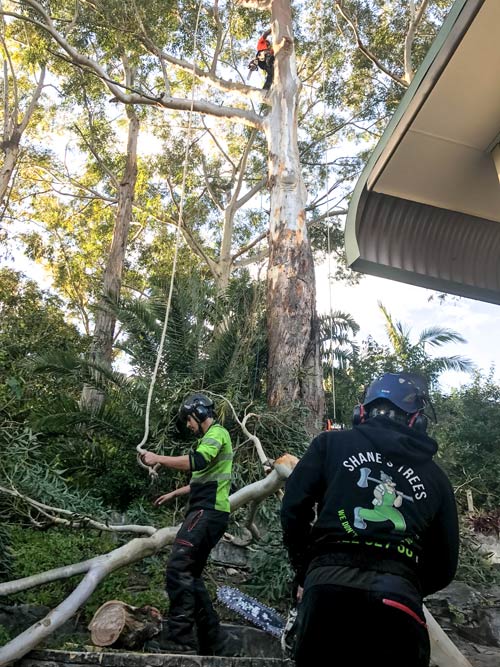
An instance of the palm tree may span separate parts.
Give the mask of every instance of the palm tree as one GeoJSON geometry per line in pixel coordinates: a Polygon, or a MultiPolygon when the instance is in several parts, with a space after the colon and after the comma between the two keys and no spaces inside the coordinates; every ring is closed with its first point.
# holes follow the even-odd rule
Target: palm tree
{"type": "Polygon", "coordinates": [[[360,328],[356,321],[348,314],[341,311],[337,311],[320,317],[320,338],[321,352],[324,374],[330,372],[332,364],[336,365],[340,368],[345,368],[354,355],[358,352],[358,347],[353,338],[358,333],[360,328]]]}
{"type": "Polygon", "coordinates": [[[443,327],[430,327],[421,331],[415,343],[411,341],[411,329],[400,322],[394,320],[383,304],[379,300],[378,305],[385,319],[385,327],[396,363],[407,371],[423,373],[432,384],[442,372],[450,370],[471,373],[476,369],[471,360],[460,355],[444,356],[431,356],[428,348],[437,348],[449,343],[467,343],[466,339],[459,333],[451,329],[443,327]]]}
{"type": "Polygon", "coordinates": [[[343,373],[356,358],[359,352],[358,344],[353,340],[360,328],[356,321],[348,314],[341,311],[336,311],[320,317],[320,346],[323,371],[324,387],[326,394],[326,412],[335,422],[338,416],[337,412],[336,379],[337,371],[343,373]]]}

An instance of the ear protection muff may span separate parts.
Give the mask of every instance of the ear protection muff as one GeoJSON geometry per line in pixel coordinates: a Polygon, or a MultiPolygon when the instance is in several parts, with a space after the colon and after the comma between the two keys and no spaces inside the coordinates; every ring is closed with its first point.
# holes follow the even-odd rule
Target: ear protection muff
{"type": "Polygon", "coordinates": [[[428,425],[428,420],[427,416],[419,412],[417,412],[412,414],[408,422],[408,426],[415,429],[417,431],[422,433],[426,433],[428,425]]]}
{"type": "Polygon", "coordinates": [[[355,406],[353,412],[352,421],[352,425],[355,426],[362,424],[366,418],[366,412],[362,403],[355,406]]]}
{"type": "MultiPolygon", "coordinates": [[[[427,416],[419,412],[411,414],[407,424],[409,427],[413,428],[417,431],[423,433],[427,433],[428,421],[427,416]]],[[[353,427],[359,425],[365,422],[367,417],[367,412],[362,404],[358,404],[353,410],[352,423],[353,427]]]]}

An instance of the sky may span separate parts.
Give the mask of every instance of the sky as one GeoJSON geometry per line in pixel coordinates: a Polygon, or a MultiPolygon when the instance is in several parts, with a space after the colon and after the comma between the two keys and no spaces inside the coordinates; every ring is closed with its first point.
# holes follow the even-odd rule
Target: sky
{"type": "MultiPolygon", "coordinates": [[[[360,332],[357,337],[359,343],[370,335],[380,344],[389,343],[384,328],[384,318],[377,305],[378,301],[382,302],[394,320],[400,321],[411,330],[410,338],[415,341],[423,329],[436,326],[449,328],[458,332],[468,341],[464,344],[455,343],[437,348],[435,353],[428,349],[431,354],[461,355],[470,358],[486,377],[492,365],[497,366],[493,377],[500,383],[500,348],[498,344],[498,319],[500,315],[500,306],[469,299],[450,296],[443,304],[437,298],[438,292],[382,278],[363,275],[358,286],[349,286],[332,281],[330,293],[329,266],[327,262],[317,267],[318,313],[330,313],[330,297],[332,311],[341,310],[351,314],[360,326],[360,332]]],[[[442,373],[439,383],[442,390],[446,392],[469,382],[471,378],[467,373],[451,372],[442,373]]]]}

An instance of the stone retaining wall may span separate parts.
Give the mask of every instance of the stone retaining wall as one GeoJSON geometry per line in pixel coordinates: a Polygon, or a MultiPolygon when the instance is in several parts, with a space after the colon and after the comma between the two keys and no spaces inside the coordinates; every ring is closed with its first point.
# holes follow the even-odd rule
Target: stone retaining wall
{"type": "Polygon", "coordinates": [[[191,656],[110,651],[73,652],[54,650],[41,650],[32,652],[16,663],[16,667],[156,667],[293,667],[293,661],[279,658],[273,658],[239,657],[235,658],[221,657],[191,656]]]}

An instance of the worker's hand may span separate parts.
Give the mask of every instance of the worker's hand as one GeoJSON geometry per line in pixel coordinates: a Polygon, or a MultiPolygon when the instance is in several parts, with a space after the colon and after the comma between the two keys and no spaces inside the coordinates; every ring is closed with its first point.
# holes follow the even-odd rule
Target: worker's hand
{"type": "Polygon", "coordinates": [[[159,506],[168,502],[173,499],[177,496],[177,494],[176,490],[173,491],[162,495],[155,499],[154,504],[155,506],[159,506]]]}
{"type": "Polygon", "coordinates": [[[252,72],[257,70],[258,68],[258,67],[257,63],[253,60],[249,62],[248,67],[252,72]]]}
{"type": "Polygon", "coordinates": [[[302,601],[303,593],[303,588],[302,586],[298,586],[296,596],[297,602],[301,602],[302,601]]]}
{"type": "Polygon", "coordinates": [[[141,459],[146,465],[151,466],[153,466],[158,463],[160,462],[160,456],[152,452],[146,451],[141,455],[141,459]]]}

